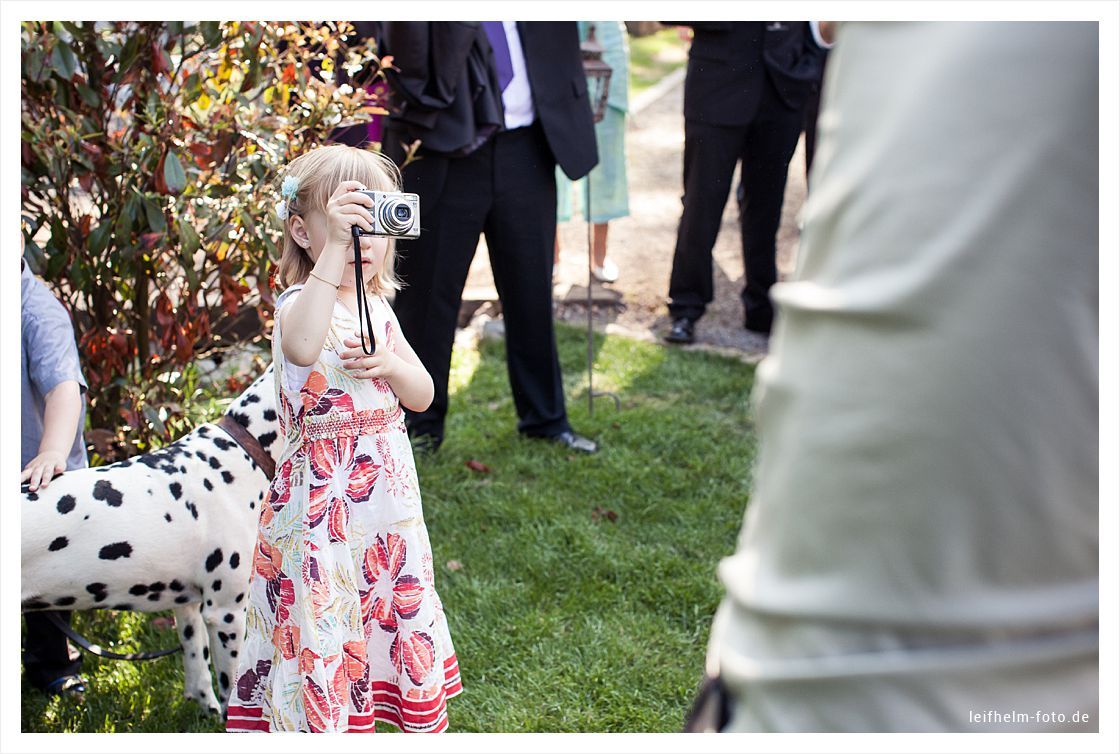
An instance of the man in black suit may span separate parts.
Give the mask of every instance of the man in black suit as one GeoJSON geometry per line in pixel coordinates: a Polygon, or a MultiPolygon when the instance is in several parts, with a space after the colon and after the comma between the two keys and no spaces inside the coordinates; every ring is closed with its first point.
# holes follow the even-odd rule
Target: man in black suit
{"type": "Polygon", "coordinates": [[[685,83],[684,208],[679,226],[669,290],[669,310],[673,325],[665,340],[676,343],[693,342],[695,324],[713,298],[712,253],[736,163],[741,161],[745,198],[740,218],[746,282],[742,295],[747,330],[768,337],[774,316],[768,290],[776,280],[776,240],[788,168],[802,125],[802,113],[806,98],[820,71],[823,44],[807,22],[698,22],[681,24],[694,28],[685,83]]]}
{"type": "Polygon", "coordinates": [[[555,165],[573,179],[584,176],[598,161],[593,121],[581,61],[577,25],[573,22],[381,22],[379,54],[393,56],[396,70],[389,74],[391,113],[384,126],[383,151],[401,164],[408,144],[420,139],[419,159],[403,169],[404,190],[421,195],[421,238],[403,245],[397,269],[405,285],[393,303],[402,328],[435,382],[435,397],[429,410],[407,414],[410,435],[434,451],[443,442],[450,362],[461,296],[480,233],[485,233],[497,291],[503,307],[509,376],[522,435],[551,439],[581,452],[596,452],[597,444],[574,433],[567,419],[553,323],[551,282],[556,221],[555,165]]]}

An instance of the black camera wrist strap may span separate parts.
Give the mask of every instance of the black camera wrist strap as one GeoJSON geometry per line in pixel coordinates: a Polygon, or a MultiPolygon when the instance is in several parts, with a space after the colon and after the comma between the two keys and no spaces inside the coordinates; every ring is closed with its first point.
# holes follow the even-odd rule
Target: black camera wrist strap
{"type": "Polygon", "coordinates": [[[352,226],[352,234],[354,249],[355,271],[355,280],[359,325],[359,337],[363,351],[368,355],[373,355],[376,349],[376,344],[371,316],[368,307],[361,254],[361,234],[359,226],[352,226]],[[368,349],[366,344],[367,336],[369,345],[368,349]]]}

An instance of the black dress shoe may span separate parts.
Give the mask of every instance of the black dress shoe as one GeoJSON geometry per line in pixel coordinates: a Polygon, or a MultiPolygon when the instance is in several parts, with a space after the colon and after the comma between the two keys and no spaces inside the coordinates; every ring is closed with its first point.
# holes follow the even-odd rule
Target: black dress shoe
{"type": "Polygon", "coordinates": [[[563,445],[569,449],[590,454],[598,452],[598,444],[590,439],[577,434],[570,430],[567,430],[556,435],[546,436],[540,439],[546,439],[563,445]]]}
{"type": "Polygon", "coordinates": [[[663,337],[667,342],[674,343],[689,344],[693,343],[695,339],[694,334],[695,320],[687,317],[680,317],[673,320],[669,333],[663,337]]]}

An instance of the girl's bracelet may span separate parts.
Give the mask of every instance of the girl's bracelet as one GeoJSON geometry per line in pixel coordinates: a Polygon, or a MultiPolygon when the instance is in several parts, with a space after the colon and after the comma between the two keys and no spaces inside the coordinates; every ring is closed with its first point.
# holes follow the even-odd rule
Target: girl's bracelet
{"type": "Polygon", "coordinates": [[[318,275],[313,270],[309,272],[310,276],[315,278],[333,287],[337,290],[340,288],[340,283],[333,283],[318,275]]]}

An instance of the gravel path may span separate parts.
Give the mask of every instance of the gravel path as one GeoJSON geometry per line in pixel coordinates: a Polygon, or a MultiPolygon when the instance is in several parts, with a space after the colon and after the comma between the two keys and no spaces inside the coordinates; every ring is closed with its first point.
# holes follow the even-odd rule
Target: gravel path
{"type": "MultiPolygon", "coordinates": [[[[610,222],[608,254],[620,268],[620,279],[611,286],[594,285],[592,290],[595,327],[648,340],[658,339],[668,329],[669,319],[665,305],[677,226],[681,211],[683,140],[683,83],[678,83],[631,117],[627,134],[628,166],[631,216],[610,222]]],[[[752,361],[761,356],[757,342],[742,327],[742,307],[738,296],[743,284],[743,267],[736,204],[732,195],[728,201],[714,251],[715,299],[697,326],[697,342],[692,348],[736,353],[752,361]]],[[[555,276],[556,317],[561,321],[586,322],[587,226],[579,219],[560,225],[561,257],[555,276]]],[[[805,198],[803,146],[800,142],[791,163],[778,241],[779,279],[783,279],[793,270],[799,238],[796,216],[805,198]]],[[[487,302],[497,299],[483,240],[472,266],[464,296],[465,302],[487,302]]],[[[494,306],[485,304],[477,308],[480,314],[492,313],[494,306]]]]}

